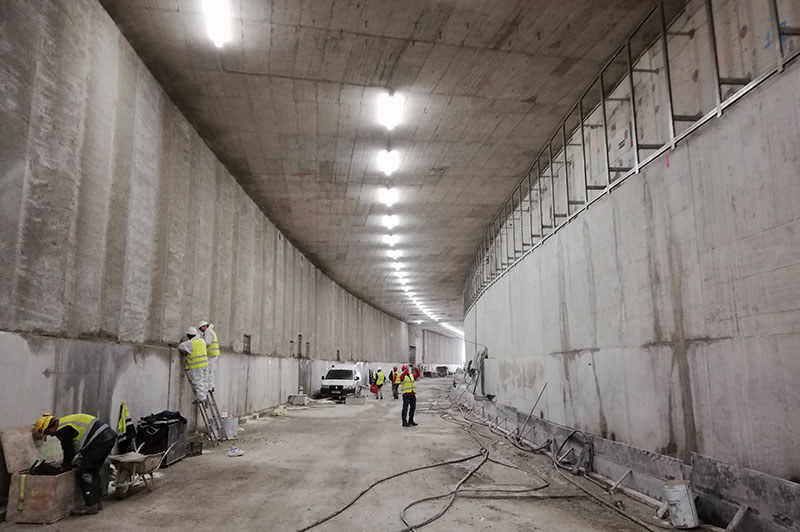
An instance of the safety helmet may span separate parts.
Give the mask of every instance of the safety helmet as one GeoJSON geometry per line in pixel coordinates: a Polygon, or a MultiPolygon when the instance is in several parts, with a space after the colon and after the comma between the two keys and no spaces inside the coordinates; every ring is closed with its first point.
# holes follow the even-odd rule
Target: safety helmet
{"type": "Polygon", "coordinates": [[[197,328],[200,329],[200,328],[209,326],[209,322],[205,320],[201,320],[199,323],[197,328]]]}
{"type": "Polygon", "coordinates": [[[408,369],[407,368],[406,364],[405,366],[404,364],[401,369],[404,370],[408,369]]]}
{"type": "Polygon", "coordinates": [[[380,368],[377,369],[378,373],[379,372],[383,370],[380,368]]]}
{"type": "Polygon", "coordinates": [[[44,436],[44,431],[49,427],[51,423],[55,418],[52,414],[44,413],[35,423],[33,430],[35,436],[44,436]]]}
{"type": "Polygon", "coordinates": [[[198,331],[194,326],[187,328],[186,333],[187,337],[191,339],[198,335],[198,331]]]}
{"type": "Polygon", "coordinates": [[[397,366],[394,366],[393,369],[394,370],[396,371],[398,369],[397,366]]]}

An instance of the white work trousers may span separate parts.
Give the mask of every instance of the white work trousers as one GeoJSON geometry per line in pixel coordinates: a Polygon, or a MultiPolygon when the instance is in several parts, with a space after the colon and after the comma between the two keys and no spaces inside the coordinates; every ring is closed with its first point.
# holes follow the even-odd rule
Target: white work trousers
{"type": "Polygon", "coordinates": [[[196,397],[197,401],[205,401],[208,391],[206,379],[206,367],[200,367],[202,368],[185,369],[185,372],[196,397]]]}
{"type": "Polygon", "coordinates": [[[206,369],[206,386],[207,391],[215,391],[215,379],[216,367],[220,356],[208,356],[208,365],[206,369]]]}

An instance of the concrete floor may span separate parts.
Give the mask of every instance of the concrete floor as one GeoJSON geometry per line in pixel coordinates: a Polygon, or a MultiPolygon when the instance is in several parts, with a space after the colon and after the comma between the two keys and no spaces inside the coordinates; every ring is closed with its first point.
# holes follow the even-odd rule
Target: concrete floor
{"type": "MultiPolygon", "coordinates": [[[[220,447],[180,462],[162,471],[158,489],[152,493],[140,489],[122,502],[108,496],[104,510],[97,516],[67,518],[45,529],[68,532],[164,530],[248,530],[295,531],[340,508],[375,480],[407,468],[472,455],[480,450],[476,442],[456,425],[445,421],[436,413],[417,413],[418,428],[401,428],[400,420],[401,401],[389,397],[381,402],[370,398],[364,406],[316,404],[308,408],[290,409],[287,415],[245,424],[236,444],[247,454],[233,459],[225,455],[227,448],[220,447]]],[[[482,500],[459,498],[444,517],[424,528],[428,531],[474,530],[603,531],[635,531],[641,529],[615,513],[585,498],[550,499],[482,500]]],[[[479,459],[465,463],[414,473],[380,485],[339,516],[313,530],[321,531],[400,530],[404,527],[399,517],[402,508],[413,500],[447,492],[479,459]]],[[[546,457],[525,455],[504,444],[484,438],[492,456],[548,478],[552,485],[538,493],[579,495],[579,491],[555,475],[546,457]]],[[[494,483],[508,488],[541,484],[534,475],[487,463],[464,487],[479,487],[494,483]]],[[[450,387],[444,379],[420,382],[418,405],[422,411],[450,387]]],[[[442,501],[414,508],[409,515],[413,523],[419,522],[439,511],[442,501]]],[[[0,525],[2,531],[31,530],[30,526],[0,525]]]]}

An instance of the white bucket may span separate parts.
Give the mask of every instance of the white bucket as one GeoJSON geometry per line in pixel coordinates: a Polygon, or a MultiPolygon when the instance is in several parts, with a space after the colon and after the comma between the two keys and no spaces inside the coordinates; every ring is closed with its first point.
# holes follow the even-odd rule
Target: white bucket
{"type": "Polygon", "coordinates": [[[238,434],[238,417],[222,417],[222,425],[223,431],[227,439],[233,439],[237,438],[238,434]]]}
{"type": "Polygon", "coordinates": [[[689,486],[688,481],[682,480],[678,480],[665,483],[663,493],[665,502],[669,505],[669,513],[670,523],[675,527],[681,529],[689,529],[697,527],[700,525],[694,501],[694,497],[689,486]]]}

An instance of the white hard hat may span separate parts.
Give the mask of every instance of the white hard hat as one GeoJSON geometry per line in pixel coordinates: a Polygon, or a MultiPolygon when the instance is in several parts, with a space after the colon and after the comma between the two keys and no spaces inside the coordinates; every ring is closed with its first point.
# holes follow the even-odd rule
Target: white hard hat
{"type": "Polygon", "coordinates": [[[201,320],[198,325],[198,328],[201,328],[205,326],[209,326],[209,322],[205,320],[201,320]]]}
{"type": "Polygon", "coordinates": [[[377,371],[382,371],[381,367],[380,369],[379,367],[377,371]]]}
{"type": "Polygon", "coordinates": [[[198,331],[194,326],[187,328],[186,333],[187,337],[192,338],[198,335],[198,331]]]}

